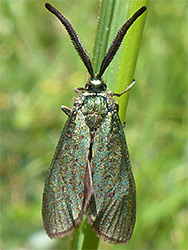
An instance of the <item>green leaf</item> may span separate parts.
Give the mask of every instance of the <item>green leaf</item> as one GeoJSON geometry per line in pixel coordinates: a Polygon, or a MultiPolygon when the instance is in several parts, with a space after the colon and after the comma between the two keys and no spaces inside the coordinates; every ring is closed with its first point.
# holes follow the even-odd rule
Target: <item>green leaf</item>
{"type": "Polygon", "coordinates": [[[82,250],[84,250],[88,249],[93,250],[98,249],[98,247],[100,239],[96,236],[96,232],[92,230],[91,231],[91,227],[86,221],[86,219],[83,224],[84,242],[83,240],[82,250]]]}
{"type": "MultiPolygon", "coordinates": [[[[96,39],[94,47],[93,64],[94,71],[96,74],[99,70],[102,61],[110,45],[121,26],[125,23],[127,19],[131,17],[140,7],[145,6],[147,7],[149,0],[134,0],[130,1],[126,0],[117,1],[113,0],[102,0],[101,3],[100,14],[98,22],[97,32],[96,39]]],[[[103,79],[107,82],[108,89],[116,93],[121,93],[132,82],[138,54],[141,38],[145,21],[147,11],[143,15],[138,18],[128,31],[119,50],[115,56],[115,57],[104,74],[103,79]]],[[[120,110],[119,114],[122,121],[124,121],[127,106],[128,98],[128,93],[118,99],[120,110]]]]}
{"type": "MultiPolygon", "coordinates": [[[[134,77],[134,73],[140,45],[142,33],[143,31],[146,15],[147,12],[140,16],[135,22],[127,33],[121,48],[119,66],[117,70],[117,73],[115,81],[114,79],[115,84],[114,88],[114,92],[119,93],[120,93],[125,90],[128,85],[130,85],[133,80],[134,77]]],[[[130,2],[128,10],[128,19],[136,11],[142,6],[147,6],[148,4],[148,0],[136,0],[130,2]]],[[[125,117],[127,107],[129,92],[126,92],[128,93],[124,95],[118,100],[120,109],[119,112],[120,118],[123,122],[125,117]]]]}

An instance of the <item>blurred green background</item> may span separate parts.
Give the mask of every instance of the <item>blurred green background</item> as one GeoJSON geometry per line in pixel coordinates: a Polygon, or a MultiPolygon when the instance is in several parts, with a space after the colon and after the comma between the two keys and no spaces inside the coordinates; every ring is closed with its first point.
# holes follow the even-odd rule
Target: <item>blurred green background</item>
{"type": "MultiPolygon", "coordinates": [[[[46,235],[42,226],[41,207],[41,201],[45,177],[53,155],[57,142],[66,119],[66,115],[59,109],[62,104],[72,108],[74,92],[74,87],[84,86],[86,75],[86,70],[75,52],[63,27],[44,7],[44,0],[20,1],[3,0],[1,4],[0,26],[1,38],[0,48],[1,60],[0,74],[1,78],[0,106],[1,110],[1,244],[0,249],[67,249],[67,238],[59,240],[50,240],[46,235]]],[[[187,180],[188,172],[186,167],[187,153],[187,42],[188,42],[186,16],[187,0],[173,0],[155,1],[151,0],[148,13],[135,74],[136,84],[131,92],[127,113],[125,130],[126,134],[137,187],[137,220],[133,236],[129,244],[121,246],[115,246],[100,240],[100,249],[187,249],[188,208],[187,201],[187,180]]],[[[99,3],[97,0],[75,0],[63,1],[51,0],[50,2],[64,14],[71,22],[77,31],[90,56],[92,55],[99,3]]]]}

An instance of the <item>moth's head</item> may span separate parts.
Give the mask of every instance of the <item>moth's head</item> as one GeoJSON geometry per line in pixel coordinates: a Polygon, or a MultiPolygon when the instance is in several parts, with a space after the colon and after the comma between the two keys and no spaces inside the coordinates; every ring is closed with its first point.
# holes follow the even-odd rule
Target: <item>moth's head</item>
{"type": "Polygon", "coordinates": [[[107,87],[107,86],[103,80],[95,78],[93,78],[89,80],[90,81],[86,83],[85,88],[86,90],[90,91],[94,91],[98,92],[105,91],[107,87]]]}

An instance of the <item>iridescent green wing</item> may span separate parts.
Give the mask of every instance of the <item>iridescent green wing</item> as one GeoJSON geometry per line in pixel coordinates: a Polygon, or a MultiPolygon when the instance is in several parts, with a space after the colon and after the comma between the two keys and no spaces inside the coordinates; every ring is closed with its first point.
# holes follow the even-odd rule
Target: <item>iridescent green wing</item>
{"type": "Polygon", "coordinates": [[[131,237],[135,223],[136,197],[135,184],[129,158],[124,132],[117,113],[109,112],[108,113],[101,126],[95,133],[92,151],[92,167],[91,165],[93,183],[94,195],[92,195],[91,200],[87,208],[87,217],[92,226],[97,232],[99,236],[113,243],[118,244],[125,243],[129,241],[131,237]]]}
{"type": "Polygon", "coordinates": [[[82,218],[83,213],[84,195],[84,181],[90,141],[89,130],[84,121],[84,117],[80,111],[72,112],[66,123],[56,149],[56,151],[49,169],[45,183],[43,198],[43,205],[42,210],[44,227],[48,235],[53,238],[63,237],[65,234],[70,232],[78,225],[82,218]]]}

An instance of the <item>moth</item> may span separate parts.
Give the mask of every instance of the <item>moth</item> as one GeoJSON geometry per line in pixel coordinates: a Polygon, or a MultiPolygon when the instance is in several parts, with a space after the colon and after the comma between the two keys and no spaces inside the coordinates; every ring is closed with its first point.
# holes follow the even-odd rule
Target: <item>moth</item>
{"type": "Polygon", "coordinates": [[[131,88],[134,82],[122,93],[118,94],[107,91],[107,85],[102,79],[103,74],[115,55],[128,29],[139,16],[147,9],[143,6],[121,27],[108,50],[103,60],[98,74],[94,73],[90,59],[75,30],[66,18],[57,10],[48,3],[44,6],[61,21],[68,33],[75,48],[88,71],[90,78],[84,88],[74,88],[78,96],[76,99],[72,109],[62,106],[61,108],[68,117],[57,146],[52,162],[48,171],[44,187],[42,213],[44,227],[50,238],[58,238],[70,233],[80,224],[84,213],[86,214],[88,222],[95,231],[98,236],[111,243],[116,244],[121,244],[126,243],[130,240],[133,230],[135,222],[136,206],[136,194],[135,183],[130,162],[124,131],[118,115],[118,106],[113,97],[122,95],[131,88]]]}

